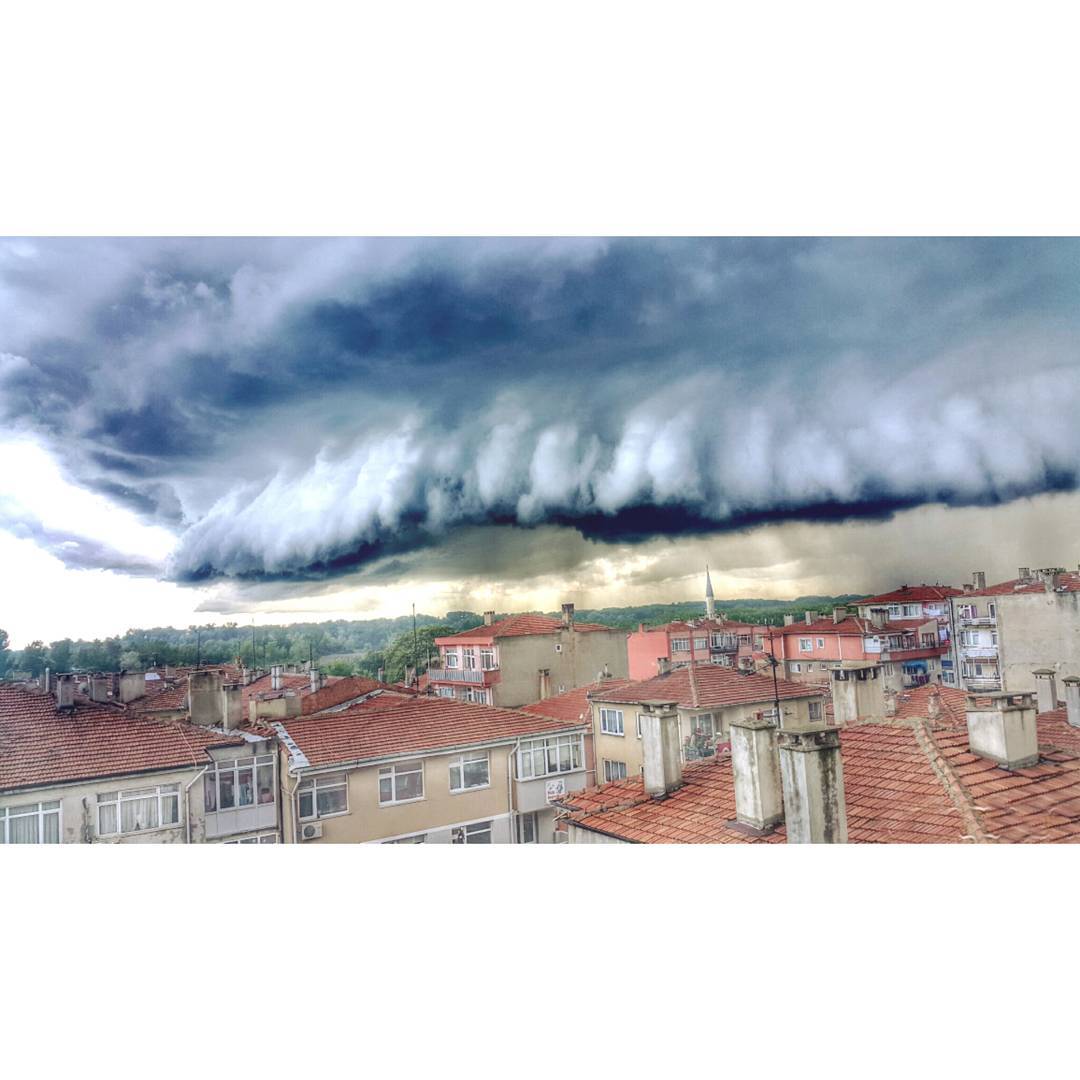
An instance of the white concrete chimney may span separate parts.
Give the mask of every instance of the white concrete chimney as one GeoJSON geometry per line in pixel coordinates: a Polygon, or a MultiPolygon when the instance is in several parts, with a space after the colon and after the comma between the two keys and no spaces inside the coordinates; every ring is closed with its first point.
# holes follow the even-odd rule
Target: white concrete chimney
{"type": "Polygon", "coordinates": [[[778,734],[780,765],[788,843],[847,843],[846,809],[839,730],[835,728],[812,728],[802,727],[783,730],[778,734]]]}
{"type": "Polygon", "coordinates": [[[222,685],[220,703],[220,722],[225,730],[233,730],[239,727],[243,719],[242,704],[243,688],[241,683],[231,683],[222,685]]]}
{"type": "Polygon", "coordinates": [[[784,625],[785,627],[793,625],[795,621],[795,616],[792,614],[785,614],[783,618],[784,618],[784,625]]]}
{"type": "Polygon", "coordinates": [[[986,576],[984,571],[974,571],[972,574],[972,585],[974,591],[980,591],[980,592],[986,588],[986,576]]]}
{"type": "Polygon", "coordinates": [[[1031,570],[1027,567],[1020,567],[1018,570],[1018,579],[1023,582],[1028,581],[1031,577],[1031,570]]]}
{"type": "Polygon", "coordinates": [[[1039,714],[1057,709],[1056,674],[1053,669],[1045,668],[1032,671],[1036,682],[1037,704],[1039,714]]]}
{"type": "Polygon", "coordinates": [[[1072,726],[1080,729],[1080,677],[1074,676],[1066,676],[1063,680],[1067,723],[1072,726]]]}
{"type": "Polygon", "coordinates": [[[760,715],[730,721],[731,758],[733,771],[737,822],[757,831],[770,830],[784,819],[784,811],[778,749],[778,732],[775,722],[760,715]]]}
{"type": "Polygon", "coordinates": [[[804,621],[807,626],[812,625],[814,621],[814,613],[810,611],[804,611],[804,621]]]}
{"type": "Polygon", "coordinates": [[[983,694],[968,693],[966,700],[966,715],[970,752],[1010,769],[1024,768],[1037,763],[1039,759],[1035,703],[1033,694],[1000,692],[983,694]]]}
{"type": "Polygon", "coordinates": [[[74,708],[74,688],[75,678],[70,673],[56,676],[55,683],[55,693],[58,710],[70,710],[74,708]]]}
{"type": "Polygon", "coordinates": [[[282,666],[280,664],[271,666],[271,691],[280,691],[282,688],[282,666]]]}
{"type": "Polygon", "coordinates": [[[575,607],[574,603],[562,603],[562,622],[565,627],[569,628],[573,626],[574,622],[574,615],[575,607]]]}
{"type": "Polygon", "coordinates": [[[932,721],[938,719],[941,713],[941,706],[940,693],[936,688],[928,692],[927,705],[927,719],[932,721]]]}
{"type": "Polygon", "coordinates": [[[146,690],[146,683],[145,672],[125,672],[120,673],[119,682],[119,699],[123,704],[145,696],[146,690]]]}
{"type": "Polygon", "coordinates": [[[847,607],[842,606],[834,607],[833,614],[833,619],[834,625],[838,624],[848,617],[847,607]]]}
{"type": "Polygon", "coordinates": [[[321,674],[318,668],[312,667],[309,672],[310,678],[310,688],[312,693],[316,692],[322,687],[321,674]]]}
{"type": "Polygon", "coordinates": [[[42,681],[41,685],[44,692],[47,694],[52,692],[52,685],[51,672],[49,667],[45,667],[42,677],[42,681]]]}
{"type": "Polygon", "coordinates": [[[483,612],[483,623],[488,626],[492,625],[494,621],[495,612],[492,610],[483,612]]]}
{"type": "Polygon", "coordinates": [[[682,755],[680,741],[680,729],[676,702],[658,700],[642,702],[644,712],[640,715],[644,764],[643,773],[645,791],[655,799],[663,799],[682,786],[682,755]]]}
{"type": "Polygon", "coordinates": [[[220,673],[212,671],[195,671],[188,676],[188,705],[191,722],[210,727],[215,726],[222,722],[222,681],[220,673]]]}

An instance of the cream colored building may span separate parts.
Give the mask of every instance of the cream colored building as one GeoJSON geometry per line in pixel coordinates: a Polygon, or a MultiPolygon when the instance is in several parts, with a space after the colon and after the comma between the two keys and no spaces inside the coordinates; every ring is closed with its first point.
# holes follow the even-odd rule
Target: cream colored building
{"type": "Polygon", "coordinates": [[[717,745],[727,740],[732,721],[761,712],[774,712],[774,693],[779,695],[782,727],[825,723],[824,700],[820,687],[779,679],[775,685],[770,677],[704,662],[672,670],[649,680],[624,683],[615,688],[589,692],[597,784],[625,778],[639,773],[643,764],[641,719],[646,702],[674,702],[677,708],[684,761],[712,756],[717,745]]]}
{"type": "Polygon", "coordinates": [[[389,694],[375,696],[347,710],[275,722],[280,744],[285,840],[291,843],[546,843],[555,841],[553,800],[588,784],[584,725],[436,697],[405,698],[389,694]]]}

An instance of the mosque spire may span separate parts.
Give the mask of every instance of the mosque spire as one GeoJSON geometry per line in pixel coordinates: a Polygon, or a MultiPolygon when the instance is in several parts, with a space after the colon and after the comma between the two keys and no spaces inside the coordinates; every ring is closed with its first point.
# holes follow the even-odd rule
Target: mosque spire
{"type": "Polygon", "coordinates": [[[708,567],[706,563],[705,603],[706,618],[713,619],[715,616],[715,609],[714,594],[708,567]]]}

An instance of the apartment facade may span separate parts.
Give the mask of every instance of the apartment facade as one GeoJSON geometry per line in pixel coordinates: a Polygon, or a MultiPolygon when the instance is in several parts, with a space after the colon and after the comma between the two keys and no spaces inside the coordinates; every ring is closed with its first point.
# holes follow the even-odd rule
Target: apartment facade
{"type": "Polygon", "coordinates": [[[905,584],[890,592],[858,601],[853,606],[860,617],[869,619],[874,609],[885,608],[889,621],[904,620],[937,620],[940,643],[945,644],[950,640],[952,629],[950,598],[963,594],[963,589],[939,584],[911,586],[905,584]]]}
{"type": "Polygon", "coordinates": [[[437,697],[512,709],[587,684],[602,674],[627,677],[627,632],[600,625],[574,621],[574,604],[564,604],[561,619],[538,615],[521,615],[495,621],[493,612],[486,612],[484,626],[434,640],[439,652],[439,664],[427,670],[427,684],[437,697]]]}
{"type": "Polygon", "coordinates": [[[785,677],[794,681],[826,685],[834,672],[852,664],[881,664],[885,692],[896,692],[933,682],[944,681],[943,662],[949,659],[949,644],[942,640],[939,620],[935,618],[890,619],[885,608],[873,607],[871,617],[849,615],[843,607],[834,610],[831,617],[823,618],[812,612],[806,612],[801,623],[786,615],[784,627],[772,628],[765,636],[765,650],[772,653],[782,665],[785,677]]]}
{"type": "MultiPolygon", "coordinates": [[[[76,692],[73,676],[59,676],[48,689],[0,683],[0,843],[274,843],[279,835],[276,756],[267,737],[224,728],[223,724],[200,724],[170,716],[156,717],[134,707],[137,701],[97,703],[76,692]]],[[[225,717],[227,703],[218,692],[219,721],[225,717]]]]}
{"type": "Polygon", "coordinates": [[[553,799],[587,785],[586,724],[437,697],[405,697],[386,693],[343,710],[271,722],[278,735],[281,771],[287,782],[283,810],[286,843],[549,843],[555,840],[553,799]]]}
{"type": "Polygon", "coordinates": [[[780,697],[781,726],[816,725],[825,723],[824,698],[820,687],[769,677],[701,661],[642,681],[629,681],[587,692],[598,784],[639,774],[644,763],[643,724],[649,702],[673,703],[678,716],[680,752],[684,761],[711,758],[728,739],[732,722],[764,712],[774,714],[774,697],[780,697]]]}
{"type": "Polygon", "coordinates": [[[1067,571],[1058,567],[1036,569],[1021,567],[1016,579],[974,588],[951,600],[957,633],[953,648],[954,661],[964,689],[973,691],[1034,692],[1037,686],[1033,671],[1043,668],[1060,676],[1080,675],[1080,571],[1067,571]]]}
{"type": "Polygon", "coordinates": [[[766,627],[726,620],[721,617],[687,621],[675,621],[656,627],[641,625],[627,637],[628,674],[631,679],[644,680],[658,674],[658,662],[665,661],[672,667],[693,663],[706,662],[729,667],[737,666],[740,661],[752,663],[753,652],[762,650],[766,627]]]}

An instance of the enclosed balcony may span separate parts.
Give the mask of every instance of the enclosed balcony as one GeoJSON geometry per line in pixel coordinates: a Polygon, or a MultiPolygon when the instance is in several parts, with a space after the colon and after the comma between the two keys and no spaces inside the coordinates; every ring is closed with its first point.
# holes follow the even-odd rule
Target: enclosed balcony
{"type": "Polygon", "coordinates": [[[998,648],[996,645],[988,646],[972,646],[960,644],[959,651],[963,657],[977,659],[996,659],[998,655],[998,648]]]}
{"type": "Polygon", "coordinates": [[[499,672],[498,668],[480,669],[466,669],[435,667],[427,668],[427,674],[429,681],[481,685],[489,685],[498,680],[499,672]]]}
{"type": "Polygon", "coordinates": [[[964,616],[962,615],[958,617],[959,625],[963,627],[991,627],[996,625],[996,616],[964,616]]]}

